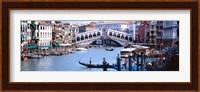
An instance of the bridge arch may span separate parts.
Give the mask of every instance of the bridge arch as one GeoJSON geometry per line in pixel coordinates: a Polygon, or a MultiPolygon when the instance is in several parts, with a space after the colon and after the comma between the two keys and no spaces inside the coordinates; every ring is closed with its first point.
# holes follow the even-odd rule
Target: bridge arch
{"type": "Polygon", "coordinates": [[[120,34],[117,34],[117,37],[120,38],[120,34]]]}
{"type": "Polygon", "coordinates": [[[97,36],[100,36],[102,34],[99,32],[97,32],[97,36]]]}
{"type": "Polygon", "coordinates": [[[115,33],[112,35],[116,37],[117,34],[115,33]]]}
{"type": "Polygon", "coordinates": [[[80,37],[78,35],[77,40],[78,41],[80,41],[80,37]]]}
{"type": "Polygon", "coordinates": [[[85,38],[82,34],[81,39],[81,40],[85,40],[83,39],[85,38]]]}
{"type": "MultiPolygon", "coordinates": [[[[112,39],[104,39],[104,41],[107,41],[104,43],[100,43],[102,44],[106,44],[110,46],[110,45],[113,46],[118,46],[116,47],[120,46],[120,47],[124,45],[120,43],[119,42],[112,39]]],[[[95,43],[95,46],[97,41],[101,40],[103,39],[98,39],[98,40],[94,40],[87,44],[92,45],[94,45],[95,43]]]]}
{"type": "Polygon", "coordinates": [[[123,36],[122,34],[121,39],[125,39],[124,34],[123,36]]]}
{"type": "Polygon", "coordinates": [[[129,41],[132,41],[132,37],[129,37],[129,41]]]}
{"type": "Polygon", "coordinates": [[[86,39],[88,39],[88,35],[86,33],[85,38],[86,39]]]}
{"type": "Polygon", "coordinates": [[[93,37],[96,37],[96,33],[93,33],[93,37]]]}
{"type": "Polygon", "coordinates": [[[128,36],[125,36],[125,39],[128,40],[128,36]]]}
{"type": "Polygon", "coordinates": [[[89,38],[92,38],[92,34],[89,34],[89,38]]]}
{"type": "Polygon", "coordinates": [[[114,34],[111,32],[109,32],[109,35],[112,36],[114,34]]]}

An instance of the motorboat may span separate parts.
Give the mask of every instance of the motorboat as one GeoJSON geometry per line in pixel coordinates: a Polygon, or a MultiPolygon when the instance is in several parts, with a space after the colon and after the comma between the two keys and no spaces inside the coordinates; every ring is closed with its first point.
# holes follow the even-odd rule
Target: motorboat
{"type": "Polygon", "coordinates": [[[111,51],[115,50],[111,47],[109,48],[105,48],[106,51],[111,51]]]}
{"type": "Polygon", "coordinates": [[[31,55],[33,56],[29,56],[28,58],[33,59],[39,59],[44,58],[40,55],[31,55]]]}
{"type": "Polygon", "coordinates": [[[85,48],[76,48],[76,51],[87,51],[87,49],[85,48]]]}
{"type": "Polygon", "coordinates": [[[123,48],[125,49],[121,49],[120,53],[120,57],[123,58],[128,58],[130,54],[131,55],[132,54],[133,55],[136,49],[137,48],[123,48]]]}

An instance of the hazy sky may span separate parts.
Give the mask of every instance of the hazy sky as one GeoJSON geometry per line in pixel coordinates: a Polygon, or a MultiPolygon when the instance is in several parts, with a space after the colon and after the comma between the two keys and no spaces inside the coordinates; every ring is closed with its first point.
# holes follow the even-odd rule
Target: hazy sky
{"type": "Polygon", "coordinates": [[[66,21],[71,23],[69,24],[87,24],[91,22],[98,22],[96,21],[68,21],[66,21]]]}

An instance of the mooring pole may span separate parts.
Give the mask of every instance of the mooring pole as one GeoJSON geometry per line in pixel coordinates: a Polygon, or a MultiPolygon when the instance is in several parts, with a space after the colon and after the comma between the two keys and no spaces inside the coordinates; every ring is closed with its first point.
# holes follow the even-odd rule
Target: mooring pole
{"type": "Polygon", "coordinates": [[[132,62],[131,58],[132,58],[130,54],[129,57],[129,71],[132,71],[132,62]]]}
{"type": "Polygon", "coordinates": [[[143,54],[145,53],[141,52],[141,71],[143,71],[143,54]]]}
{"type": "Polygon", "coordinates": [[[103,58],[103,63],[102,61],[103,65],[103,71],[107,71],[107,61],[106,63],[105,58],[103,58]]]}
{"type": "Polygon", "coordinates": [[[137,71],[139,71],[139,53],[136,54],[137,60],[137,71]]]}
{"type": "Polygon", "coordinates": [[[117,71],[121,71],[121,61],[118,53],[117,62],[117,71]]]}

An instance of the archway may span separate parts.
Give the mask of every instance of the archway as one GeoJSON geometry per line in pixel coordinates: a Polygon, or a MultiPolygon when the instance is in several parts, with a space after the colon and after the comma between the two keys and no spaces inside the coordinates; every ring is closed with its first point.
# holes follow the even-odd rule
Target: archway
{"type": "Polygon", "coordinates": [[[115,32],[113,36],[117,37],[116,36],[116,34],[115,32]]]}
{"type": "Polygon", "coordinates": [[[128,40],[128,36],[126,36],[125,39],[128,40]]]}
{"type": "Polygon", "coordinates": [[[109,35],[112,36],[112,32],[109,32],[109,35]]]}
{"type": "Polygon", "coordinates": [[[89,38],[92,38],[92,34],[89,34],[89,38]]]}
{"type": "Polygon", "coordinates": [[[80,37],[77,37],[77,41],[80,41],[80,37]]]}
{"type": "Polygon", "coordinates": [[[81,40],[84,40],[84,36],[81,36],[81,40]]]}
{"type": "Polygon", "coordinates": [[[96,33],[95,34],[94,32],[93,37],[96,37],[96,33]]]}
{"type": "Polygon", "coordinates": [[[97,40],[92,41],[89,45],[98,45],[106,44],[108,46],[118,47],[122,47],[123,45],[116,41],[111,39],[106,39],[106,43],[98,44],[97,44],[97,40]]]}
{"type": "Polygon", "coordinates": [[[119,35],[118,33],[117,38],[120,38],[120,34],[119,35]]]}
{"type": "Polygon", "coordinates": [[[102,34],[99,32],[98,31],[97,36],[100,36],[102,34]]]}
{"type": "Polygon", "coordinates": [[[123,36],[122,34],[121,39],[125,39],[124,34],[123,36]]]}
{"type": "Polygon", "coordinates": [[[85,39],[88,39],[88,35],[85,35],[85,39]]]}
{"type": "Polygon", "coordinates": [[[129,41],[132,41],[132,37],[129,37],[129,41]]]}

